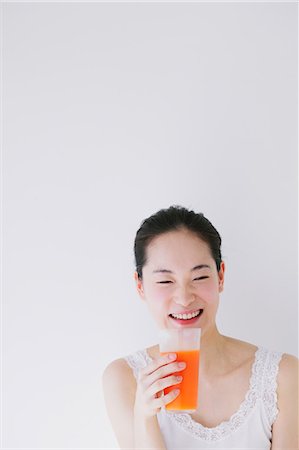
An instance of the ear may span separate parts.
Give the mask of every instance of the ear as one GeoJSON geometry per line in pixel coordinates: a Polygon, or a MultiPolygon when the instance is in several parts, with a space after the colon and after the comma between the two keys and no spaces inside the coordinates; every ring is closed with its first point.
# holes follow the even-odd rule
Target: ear
{"type": "Polygon", "coordinates": [[[225,263],[222,261],[221,260],[220,269],[218,273],[219,285],[219,292],[222,292],[224,288],[224,279],[225,267],[225,263]]]}
{"type": "Polygon", "coordinates": [[[140,298],[145,299],[145,295],[144,292],[142,279],[139,277],[137,271],[134,272],[134,277],[138,294],[139,294],[140,298]]]}

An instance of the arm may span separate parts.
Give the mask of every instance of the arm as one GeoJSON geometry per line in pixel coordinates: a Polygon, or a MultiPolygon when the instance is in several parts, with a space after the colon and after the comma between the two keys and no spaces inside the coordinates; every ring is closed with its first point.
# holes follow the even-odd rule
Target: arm
{"type": "Polygon", "coordinates": [[[299,359],[292,355],[285,354],[281,360],[277,383],[278,387],[277,392],[279,413],[276,420],[273,425],[271,450],[299,450],[299,438],[298,431],[299,427],[298,418],[298,394],[299,396],[298,387],[299,380],[298,375],[299,359]]]}
{"type": "Polygon", "coordinates": [[[144,448],[153,449],[166,450],[165,446],[156,416],[145,418],[135,410],[136,381],[130,368],[124,359],[118,359],[109,364],[106,368],[103,374],[102,380],[105,402],[109,418],[114,432],[121,449],[140,449],[144,448]]]}
{"type": "Polygon", "coordinates": [[[166,448],[160,429],[157,418],[156,416],[146,419],[140,419],[136,414],[134,424],[134,437],[135,449],[143,449],[166,450],[166,448]]]}
{"type": "Polygon", "coordinates": [[[115,435],[119,444],[120,448],[134,448],[133,437],[133,418],[134,390],[132,380],[125,360],[119,359],[109,364],[104,371],[102,378],[102,383],[106,409],[115,435]]]}

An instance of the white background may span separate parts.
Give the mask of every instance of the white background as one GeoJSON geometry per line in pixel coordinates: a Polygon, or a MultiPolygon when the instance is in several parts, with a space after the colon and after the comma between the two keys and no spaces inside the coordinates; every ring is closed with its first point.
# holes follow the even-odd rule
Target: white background
{"type": "Polygon", "coordinates": [[[101,386],[101,373],[111,360],[156,343],[156,327],[135,291],[133,244],[135,234],[142,220],[163,207],[179,204],[205,214],[219,230],[223,240],[223,257],[227,267],[225,290],[221,297],[217,323],[220,333],[298,356],[297,258],[297,3],[3,3],[3,21],[3,180],[2,401],[2,448],[114,448],[116,444],[104,407],[101,386]]]}

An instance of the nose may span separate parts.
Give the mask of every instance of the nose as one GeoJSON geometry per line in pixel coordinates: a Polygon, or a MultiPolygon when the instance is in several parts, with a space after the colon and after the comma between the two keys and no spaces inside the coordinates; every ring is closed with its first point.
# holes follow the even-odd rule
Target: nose
{"type": "Polygon", "coordinates": [[[195,297],[195,296],[189,288],[185,286],[181,286],[183,287],[178,288],[175,294],[175,298],[174,299],[175,303],[179,304],[186,307],[187,306],[193,303],[194,303],[195,297]]]}

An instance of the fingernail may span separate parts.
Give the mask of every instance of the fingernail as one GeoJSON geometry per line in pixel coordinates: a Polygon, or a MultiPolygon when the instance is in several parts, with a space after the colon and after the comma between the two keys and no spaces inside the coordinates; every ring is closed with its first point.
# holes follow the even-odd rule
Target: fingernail
{"type": "Polygon", "coordinates": [[[181,368],[185,368],[186,367],[186,363],[185,362],[181,362],[177,365],[181,368]]]}
{"type": "Polygon", "coordinates": [[[169,359],[172,360],[176,359],[176,354],[174,353],[170,353],[168,356],[169,359]]]}

